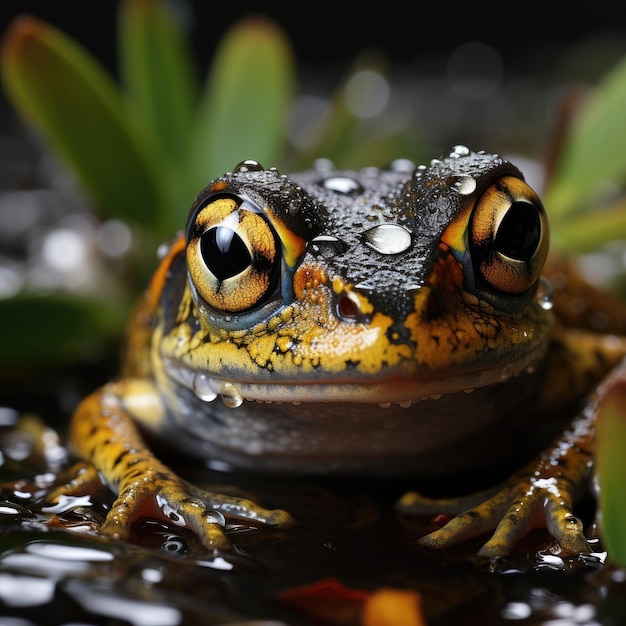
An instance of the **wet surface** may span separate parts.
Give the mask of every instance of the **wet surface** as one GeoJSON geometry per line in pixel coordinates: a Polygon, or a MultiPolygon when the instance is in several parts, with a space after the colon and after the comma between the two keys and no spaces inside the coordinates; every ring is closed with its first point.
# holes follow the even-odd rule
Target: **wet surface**
{"type": "Polygon", "coordinates": [[[358,625],[361,594],[384,587],[419,591],[427,624],[619,624],[626,615],[626,584],[622,573],[605,564],[606,556],[594,535],[593,511],[586,511],[594,553],[583,558],[560,555],[544,531],[536,531],[521,543],[511,557],[489,561],[474,558],[481,539],[441,554],[418,549],[413,540],[434,526],[436,519],[401,520],[392,507],[405,486],[390,482],[336,480],[314,481],[238,476],[194,469],[182,472],[192,482],[228,493],[251,495],[268,506],[289,509],[301,523],[295,528],[281,533],[229,526],[228,534],[235,547],[231,552],[208,553],[191,533],[144,518],[135,525],[131,543],[104,540],[96,531],[113,499],[105,488],[89,499],[68,499],[55,508],[45,507],[45,495],[69,463],[54,431],[32,416],[18,420],[15,412],[4,412],[5,424],[0,433],[3,465],[0,469],[0,624],[27,626],[31,624],[130,624],[139,626],[189,624],[237,624],[358,625]]]}

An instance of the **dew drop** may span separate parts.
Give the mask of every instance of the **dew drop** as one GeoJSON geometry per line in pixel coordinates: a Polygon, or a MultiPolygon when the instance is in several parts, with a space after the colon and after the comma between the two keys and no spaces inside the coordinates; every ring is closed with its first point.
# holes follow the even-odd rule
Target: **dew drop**
{"type": "Polygon", "coordinates": [[[196,396],[200,399],[206,402],[211,402],[218,396],[213,386],[213,382],[211,378],[201,373],[199,373],[194,376],[192,388],[196,396]]]}
{"type": "Polygon", "coordinates": [[[469,195],[473,193],[476,189],[477,185],[476,180],[470,176],[465,176],[467,177],[462,177],[457,180],[454,185],[460,195],[469,195]]]}
{"type": "Polygon", "coordinates": [[[245,160],[241,162],[234,168],[233,173],[239,173],[251,171],[264,171],[265,168],[258,162],[250,159],[251,160],[245,160]]]}
{"type": "Polygon", "coordinates": [[[321,252],[329,252],[333,254],[342,254],[346,252],[349,246],[342,240],[330,235],[319,235],[311,240],[311,249],[313,253],[317,254],[321,252]]]}
{"type": "Polygon", "coordinates": [[[552,309],[554,304],[553,293],[553,287],[550,281],[546,277],[541,277],[537,294],[537,299],[539,304],[541,308],[547,311],[552,309]]]}
{"type": "Polygon", "coordinates": [[[356,179],[346,176],[333,176],[328,178],[323,179],[320,184],[324,189],[346,195],[355,195],[363,193],[364,190],[362,186],[356,179]]]}
{"type": "Polygon", "coordinates": [[[469,156],[470,152],[469,148],[463,145],[455,145],[448,153],[448,157],[453,158],[457,158],[469,156]]]}
{"type": "Polygon", "coordinates": [[[232,383],[226,382],[222,384],[222,388],[219,395],[221,399],[226,406],[230,408],[237,408],[243,404],[243,398],[236,390],[232,383]]]}
{"type": "Polygon", "coordinates": [[[410,248],[412,241],[411,233],[401,225],[387,223],[375,226],[362,233],[362,241],[376,251],[382,254],[388,255],[399,254],[410,248]]]}

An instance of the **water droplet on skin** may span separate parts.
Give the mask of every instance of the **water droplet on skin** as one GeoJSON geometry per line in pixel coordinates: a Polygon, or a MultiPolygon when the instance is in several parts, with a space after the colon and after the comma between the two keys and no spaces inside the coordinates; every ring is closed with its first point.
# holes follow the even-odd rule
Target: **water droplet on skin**
{"type": "Polygon", "coordinates": [[[334,176],[325,179],[320,182],[320,185],[327,190],[346,195],[355,195],[363,193],[364,190],[362,186],[356,179],[346,176],[334,176]]]}
{"type": "Polygon", "coordinates": [[[206,402],[211,402],[217,397],[217,393],[213,387],[212,383],[212,379],[204,374],[199,373],[194,376],[192,389],[198,398],[206,402]]]}
{"type": "Polygon", "coordinates": [[[470,176],[462,177],[457,180],[454,185],[460,195],[469,195],[473,193],[476,189],[477,185],[476,180],[470,176]]]}
{"type": "Polygon", "coordinates": [[[243,404],[243,397],[238,394],[231,383],[224,383],[222,392],[219,395],[225,406],[232,408],[237,408],[243,404]]]}
{"type": "Polygon", "coordinates": [[[335,254],[344,254],[348,248],[347,244],[343,241],[334,236],[320,235],[311,240],[311,249],[313,253],[328,252],[335,254]]]}
{"type": "Polygon", "coordinates": [[[380,224],[369,229],[362,233],[362,241],[376,251],[382,254],[389,255],[399,254],[409,249],[412,243],[411,233],[402,226],[395,224],[380,224]]]}
{"type": "Polygon", "coordinates": [[[251,171],[264,171],[265,168],[258,162],[254,160],[245,160],[241,162],[234,168],[233,173],[239,173],[251,171]]]}
{"type": "Polygon", "coordinates": [[[539,304],[541,308],[547,311],[552,309],[554,304],[553,293],[553,287],[550,281],[546,277],[541,277],[537,294],[537,299],[539,304]]]}
{"type": "Polygon", "coordinates": [[[469,148],[463,145],[456,145],[448,152],[448,157],[453,158],[458,158],[462,157],[469,156],[470,152],[469,148]]]}
{"type": "Polygon", "coordinates": [[[226,520],[224,516],[221,512],[216,510],[207,511],[207,515],[202,519],[208,523],[216,524],[224,528],[226,527],[226,520]]]}

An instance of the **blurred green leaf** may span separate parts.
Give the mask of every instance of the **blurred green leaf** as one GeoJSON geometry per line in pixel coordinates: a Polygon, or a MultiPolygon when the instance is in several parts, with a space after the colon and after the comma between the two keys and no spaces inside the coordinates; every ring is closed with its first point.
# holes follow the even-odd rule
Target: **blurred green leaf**
{"type": "Polygon", "coordinates": [[[584,104],[571,130],[555,175],[544,195],[545,204],[549,209],[551,217],[556,221],[575,212],[593,207],[608,186],[607,182],[622,183],[626,177],[626,125],[623,120],[626,109],[626,57],[600,83],[584,104]]]}
{"type": "Polygon", "coordinates": [[[197,191],[218,175],[232,169],[242,160],[255,159],[267,166],[278,165],[277,161],[284,152],[286,140],[286,120],[288,116],[294,78],[293,56],[289,43],[284,34],[273,22],[261,17],[244,19],[227,33],[216,54],[200,106],[198,126],[194,139],[192,166],[197,191]]]}
{"type": "Polygon", "coordinates": [[[626,199],[620,198],[619,200],[596,210],[578,214],[552,221],[551,238],[553,244],[560,250],[568,250],[574,253],[583,253],[597,250],[609,241],[626,237],[626,199]]]}
{"type": "Polygon", "coordinates": [[[140,138],[125,116],[120,93],[102,67],[75,42],[55,28],[32,17],[24,16],[14,22],[4,39],[0,63],[5,88],[14,105],[45,138],[53,149],[76,171],[85,187],[108,214],[143,222],[149,221],[159,209],[159,189],[150,155],[142,150],[140,138]]]}
{"type": "Polygon", "coordinates": [[[86,352],[93,341],[100,342],[117,335],[128,310],[119,303],[95,299],[72,297],[30,295],[0,300],[0,325],[12,331],[4,333],[2,344],[2,356],[0,369],[9,367],[13,370],[32,364],[42,364],[75,360],[80,356],[86,356],[86,352]]]}
{"type": "Polygon", "coordinates": [[[626,400],[626,371],[623,367],[619,373],[605,389],[599,404],[595,436],[596,440],[595,466],[600,490],[601,533],[612,560],[622,566],[626,566],[626,498],[624,497],[626,481],[626,400]]]}
{"type": "Polygon", "coordinates": [[[129,97],[129,104],[138,120],[144,124],[154,141],[168,161],[167,166],[175,166],[187,153],[193,125],[198,92],[196,73],[186,41],[175,14],[170,10],[169,5],[158,0],[128,0],[120,4],[119,29],[120,62],[123,86],[129,97]]]}
{"type": "Polygon", "coordinates": [[[145,132],[145,150],[152,150],[158,162],[161,185],[163,213],[160,217],[159,232],[163,237],[180,229],[190,201],[199,190],[193,187],[188,165],[190,140],[192,136],[199,93],[197,75],[186,40],[178,19],[168,3],[157,0],[127,0],[120,4],[118,33],[122,81],[127,97],[128,110],[131,117],[145,132]]]}

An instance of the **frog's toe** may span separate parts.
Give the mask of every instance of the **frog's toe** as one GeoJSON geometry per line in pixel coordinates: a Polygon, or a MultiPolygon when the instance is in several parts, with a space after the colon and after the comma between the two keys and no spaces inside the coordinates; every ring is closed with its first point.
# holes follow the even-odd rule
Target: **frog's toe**
{"type": "Polygon", "coordinates": [[[418,544],[430,548],[439,549],[449,547],[493,530],[493,534],[478,552],[479,556],[491,558],[510,554],[516,543],[535,527],[545,526],[563,549],[573,553],[589,553],[590,548],[583,532],[583,523],[572,513],[572,497],[567,484],[554,478],[526,480],[517,476],[496,495],[484,502],[459,514],[441,528],[418,540],[418,544]]]}
{"type": "Polygon", "coordinates": [[[59,476],[61,483],[52,489],[46,496],[46,501],[53,504],[57,504],[63,496],[75,496],[92,495],[100,491],[104,488],[103,484],[97,471],[93,465],[83,462],[77,462],[59,476]]]}
{"type": "Polygon", "coordinates": [[[111,508],[100,530],[103,534],[116,540],[126,541],[130,538],[132,524],[143,515],[160,519],[166,522],[189,530],[199,538],[203,546],[210,550],[230,550],[232,546],[225,532],[226,521],[220,512],[207,507],[201,499],[191,496],[187,492],[175,485],[169,485],[156,494],[139,494],[131,488],[121,492],[111,508]]]}
{"type": "Polygon", "coordinates": [[[158,503],[170,522],[182,527],[186,527],[198,537],[204,547],[210,550],[230,550],[232,546],[225,532],[226,521],[223,515],[209,506],[202,499],[187,496],[176,504],[163,501],[158,503]]]}
{"type": "Polygon", "coordinates": [[[538,524],[535,523],[540,502],[536,501],[526,501],[522,499],[514,503],[505,513],[495,528],[493,535],[481,548],[478,552],[479,556],[491,558],[492,557],[505,556],[511,553],[516,543],[534,527],[538,524]]]}
{"type": "Polygon", "coordinates": [[[584,534],[584,530],[583,523],[573,514],[569,498],[563,498],[561,493],[549,493],[546,499],[545,509],[546,515],[546,524],[549,531],[563,549],[569,552],[581,554],[587,554],[592,551],[584,534]]]}
{"type": "Polygon", "coordinates": [[[225,518],[235,520],[243,521],[255,526],[267,526],[275,528],[286,529],[290,528],[296,525],[296,521],[291,514],[284,510],[280,509],[267,509],[260,506],[255,502],[249,499],[223,495],[219,494],[202,492],[198,490],[201,499],[209,504],[215,511],[219,511],[225,518]]]}
{"type": "Polygon", "coordinates": [[[416,541],[421,546],[434,549],[443,549],[463,542],[481,535],[493,529],[497,526],[506,510],[507,504],[506,499],[500,494],[483,503],[457,515],[441,528],[428,534],[416,541]]]}

